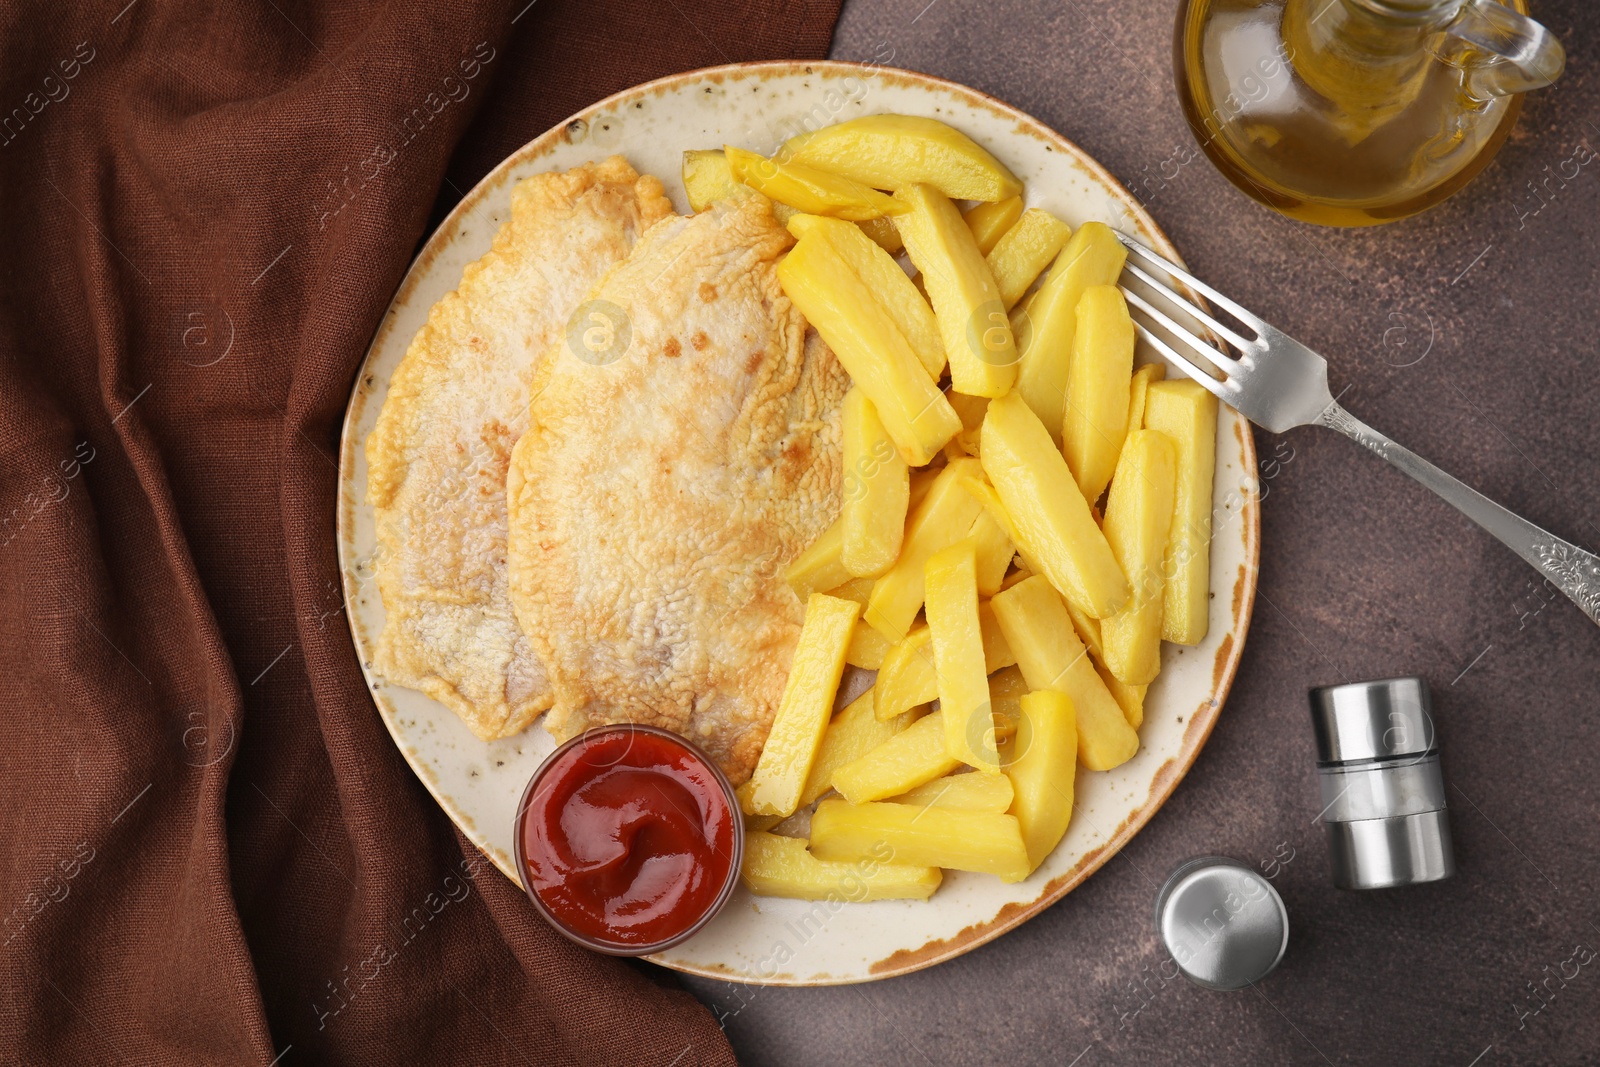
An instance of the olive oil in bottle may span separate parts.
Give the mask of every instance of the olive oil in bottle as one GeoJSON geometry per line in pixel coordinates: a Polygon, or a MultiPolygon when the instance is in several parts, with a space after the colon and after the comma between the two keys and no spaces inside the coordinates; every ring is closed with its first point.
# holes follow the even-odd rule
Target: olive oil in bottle
{"type": "Polygon", "coordinates": [[[1392,221],[1427,209],[1460,189],[1487,164],[1511,130],[1520,109],[1522,92],[1548,84],[1559,75],[1565,58],[1561,46],[1543,27],[1527,18],[1521,0],[1512,7],[1486,0],[1188,0],[1178,20],[1175,53],[1179,96],[1192,129],[1205,152],[1230,180],[1254,198],[1291,217],[1326,225],[1357,226],[1392,221]]]}

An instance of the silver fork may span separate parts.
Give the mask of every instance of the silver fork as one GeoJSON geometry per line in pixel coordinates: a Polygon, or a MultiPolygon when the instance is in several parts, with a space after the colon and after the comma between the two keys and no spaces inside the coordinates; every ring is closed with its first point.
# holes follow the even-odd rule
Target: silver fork
{"type": "Polygon", "coordinates": [[[1308,423],[1330,428],[1361,444],[1438,495],[1514,551],[1572,600],[1591,620],[1600,623],[1600,558],[1521,518],[1349,414],[1336,403],[1328,388],[1326,360],[1177,265],[1119,233],[1131,256],[1124,269],[1181,314],[1201,324],[1239,353],[1234,359],[1126,284],[1120,288],[1129,303],[1191,354],[1186,354],[1136,318],[1135,330],[1182,371],[1254,423],[1276,434],[1308,423]],[[1254,335],[1246,337],[1133,262],[1135,257],[1157,268],[1222,309],[1254,335]]]}

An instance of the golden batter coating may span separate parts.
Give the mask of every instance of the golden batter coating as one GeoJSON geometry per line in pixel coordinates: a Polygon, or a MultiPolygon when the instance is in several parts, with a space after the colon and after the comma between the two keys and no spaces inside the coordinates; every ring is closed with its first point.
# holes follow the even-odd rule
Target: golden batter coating
{"type": "Polygon", "coordinates": [[[537,362],[564,338],[570,318],[589,289],[629,252],[644,230],[673,212],[658,179],[639,175],[619,156],[602,163],[526,178],[512,192],[512,210],[485,257],[466,267],[460,286],[435,304],[393,376],[384,406],[366,446],[369,502],[375,509],[378,546],[375,570],[387,617],[378,642],[376,668],[389,682],[417,689],[449,706],[484,741],[524,729],[553,699],[544,668],[513,618],[507,574],[505,479],[512,449],[526,425],[530,384],[537,362]]]}
{"type": "Polygon", "coordinates": [[[764,198],[754,197],[660,224],[589,295],[596,306],[618,309],[627,328],[627,346],[590,352],[564,346],[548,362],[508,475],[512,596],[518,618],[543,659],[556,697],[546,725],[558,739],[619,720],[654,724],[680,732],[708,750],[737,784],[752,772],[781,697],[803,617],[803,605],[783,579],[785,566],[835,520],[839,509],[841,478],[840,406],[849,378],[779,288],[774,266],[792,242],[764,198]]]}

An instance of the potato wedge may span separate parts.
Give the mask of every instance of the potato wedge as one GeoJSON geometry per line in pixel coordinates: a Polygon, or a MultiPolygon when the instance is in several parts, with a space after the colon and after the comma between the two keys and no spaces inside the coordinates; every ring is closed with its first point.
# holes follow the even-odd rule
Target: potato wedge
{"type": "Polygon", "coordinates": [[[1077,309],[1077,323],[1068,375],[1067,407],[1062,430],[1062,451],[1084,497],[1090,503],[1098,501],[1110,482],[1128,429],[1134,338],[1134,329],[1123,297],[1115,285],[1095,285],[1085,290],[1077,309]]]}
{"type": "MultiPolygon", "coordinates": [[[[910,632],[905,639],[890,646],[879,667],[879,676],[874,687],[876,713],[881,718],[891,718],[917,706],[939,698],[937,672],[929,626],[920,626],[910,632]]],[[[986,673],[993,673],[1014,665],[1016,660],[999,627],[990,604],[982,600],[978,606],[978,624],[984,655],[986,673]]]]}
{"type": "Polygon", "coordinates": [[[1013,524],[1016,543],[1031,566],[1044,574],[1057,589],[1096,618],[1120,611],[1128,596],[1128,585],[1071,474],[1041,422],[1017,392],[990,402],[980,440],[981,464],[1013,524]]]}
{"type": "Polygon", "coordinates": [[[891,803],[850,804],[837,798],[820,801],[811,821],[811,853],[821,859],[849,863],[875,856],[893,864],[922,865],[995,874],[1004,882],[1022,881],[1029,872],[1027,852],[1018,821],[1013,815],[891,803]]]}
{"type": "Polygon", "coordinates": [[[987,256],[1003,236],[1016,222],[1023,212],[1023,201],[1021,196],[1014,196],[1004,200],[992,202],[980,202],[964,212],[964,217],[981,253],[987,256]]]}
{"type": "Polygon", "coordinates": [[[1058,447],[1065,414],[1069,367],[1077,324],[1076,309],[1083,292],[1092,285],[1115,285],[1127,253],[1108,226],[1097,222],[1087,222],[1075,232],[1057,256],[1049,272],[1023,313],[1028,323],[1018,330],[1021,355],[1016,388],[1045,425],[1058,447]]]}
{"type": "Polygon", "coordinates": [[[876,189],[897,189],[919,182],[931,184],[953,200],[999,201],[1022,193],[1022,183],[992,155],[964,134],[938,120],[904,115],[874,115],[851,120],[796,136],[784,145],[779,158],[846,176],[876,189]]]}
{"type": "Polygon", "coordinates": [[[1045,579],[1036,575],[997,595],[991,600],[997,620],[1017,658],[1021,671],[1031,690],[1051,689],[1069,695],[1076,711],[1080,762],[1090,770],[1108,770],[1130,759],[1138,751],[1139,739],[1096,672],[1072,626],[1065,604],[1045,579]]]}
{"type": "Polygon", "coordinates": [[[1130,599],[1122,611],[1100,622],[1106,665],[1117,678],[1130,685],[1148,685],[1159,673],[1164,589],[1163,567],[1174,506],[1176,471],[1176,448],[1161,431],[1140,429],[1130,434],[1108,496],[1103,531],[1131,587],[1130,599]]]}
{"type": "Polygon", "coordinates": [[[870,689],[833,716],[824,734],[800,799],[800,808],[809,805],[831,788],[833,775],[841,767],[865,755],[911,725],[918,717],[916,710],[881,722],[875,715],[873,694],[870,689]]]}
{"type": "Polygon", "coordinates": [[[743,802],[745,815],[788,815],[796,811],[830,717],[852,631],[860,611],[859,604],[818,593],[808,599],[805,618],[782,697],[743,802]]]}
{"type": "Polygon", "coordinates": [[[961,763],[946,751],[943,714],[929,714],[917,719],[909,726],[861,756],[838,767],[831,776],[831,786],[850,803],[863,803],[901,794],[956,769],[961,763]]]}
{"type": "Polygon", "coordinates": [[[858,226],[842,221],[815,215],[797,214],[787,221],[787,228],[797,239],[813,233],[830,244],[900,329],[933,380],[938,380],[945,368],[945,351],[933,310],[916,286],[889,254],[869,240],[858,226]]]}
{"type": "Polygon", "coordinates": [[[948,463],[935,479],[924,500],[913,509],[909,518],[900,557],[890,569],[876,581],[864,618],[888,638],[898,641],[905,637],[925,597],[924,568],[934,554],[966,536],[981,507],[960,484],[961,477],[976,477],[982,469],[976,459],[963,458],[948,463]]]}
{"type": "Polygon", "coordinates": [[[1196,645],[1206,637],[1210,612],[1209,561],[1218,400],[1195,381],[1184,380],[1152,382],[1147,390],[1144,426],[1165,433],[1177,448],[1177,459],[1174,510],[1164,568],[1165,580],[1162,638],[1179,644],[1196,645]]]}
{"type": "Polygon", "coordinates": [[[1143,718],[1143,703],[1149,685],[1130,685],[1117,678],[1106,665],[1099,620],[1090,617],[1073,604],[1067,603],[1067,608],[1077,634],[1089,652],[1097,673],[1113,698],[1123,712],[1128,724],[1136,731],[1141,727],[1143,718]]]}
{"type": "Polygon", "coordinates": [[[930,461],[961,428],[960,421],[899,329],[829,243],[808,234],[791,250],[776,269],[784,291],[832,349],[857,386],[871,399],[886,429],[908,463],[917,467],[930,461]]]}
{"type": "Polygon", "coordinates": [[[814,593],[834,590],[851,581],[853,577],[843,564],[842,558],[843,542],[843,518],[830,525],[810,546],[791,562],[785,572],[785,580],[803,601],[808,600],[814,593]]]}
{"type": "Polygon", "coordinates": [[[936,867],[871,862],[870,858],[854,862],[827,862],[812,856],[804,840],[760,832],[747,834],[741,872],[744,885],[757,895],[812,900],[836,900],[854,902],[891,899],[927,899],[939,886],[943,873],[936,867]]]}
{"type": "Polygon", "coordinates": [[[1016,378],[1017,351],[995,281],[965,222],[949,198],[928,184],[917,183],[898,190],[894,197],[909,208],[895,219],[913,264],[919,269],[936,317],[955,392],[992,398],[1008,392],[1016,378]]]}
{"type": "Polygon", "coordinates": [[[1070,235],[1070,227],[1049,213],[1038,208],[1029,208],[985,255],[1005,309],[1010,312],[1033,283],[1058,254],[1070,235]]]}
{"type": "Polygon", "coordinates": [[[846,653],[846,664],[870,670],[878,670],[881,666],[884,657],[892,646],[891,642],[874,628],[864,622],[858,621],[852,633],[851,641],[846,653]]]}
{"type": "Polygon", "coordinates": [[[842,403],[843,469],[842,538],[841,561],[847,571],[855,577],[876,577],[888,569],[900,555],[909,498],[909,468],[888,435],[871,401],[856,387],[849,388],[842,403]]]}
{"type": "Polygon", "coordinates": [[[926,807],[941,807],[998,813],[1005,813],[1012,805],[1015,793],[1011,780],[1005,775],[993,775],[977,773],[958,773],[936,779],[896,797],[890,798],[890,802],[926,807]]]}
{"type": "Polygon", "coordinates": [[[795,163],[769,160],[756,153],[730,146],[723,147],[733,178],[774,200],[803,212],[840,218],[854,222],[902,213],[907,209],[879,191],[843,176],[795,163]]]}
{"type": "Polygon", "coordinates": [[[1014,745],[1015,757],[1005,771],[1016,793],[1011,812],[1018,820],[1028,855],[1031,874],[1055,848],[1068,828],[1072,812],[1078,744],[1075,713],[1070,697],[1050,689],[1029,693],[1021,698],[1021,720],[1014,745]]]}
{"type": "Polygon", "coordinates": [[[1015,548],[1007,532],[994,517],[984,509],[975,520],[968,535],[975,540],[977,585],[980,596],[987,597],[998,591],[1015,556],[1015,548]]]}
{"type": "Polygon", "coordinates": [[[999,772],[983,647],[979,626],[974,543],[969,537],[936,554],[926,563],[926,609],[942,716],[946,729],[946,752],[975,769],[992,775],[999,772]]]}

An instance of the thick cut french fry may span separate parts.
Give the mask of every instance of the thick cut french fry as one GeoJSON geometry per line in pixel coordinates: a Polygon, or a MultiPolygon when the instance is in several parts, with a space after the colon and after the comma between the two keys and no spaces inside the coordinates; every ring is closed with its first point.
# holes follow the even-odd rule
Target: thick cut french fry
{"type": "Polygon", "coordinates": [[[863,755],[837,768],[831,776],[831,786],[851,803],[863,803],[901,794],[924,783],[949,773],[961,763],[947,752],[944,739],[945,731],[942,714],[925,715],[863,755]]]}
{"type": "Polygon", "coordinates": [[[1005,813],[1012,805],[1015,793],[1011,780],[1007,776],[976,773],[958,773],[934,780],[896,797],[890,798],[891,802],[926,807],[941,807],[965,810],[1005,813]]]}
{"type": "Polygon", "coordinates": [[[1068,374],[1076,326],[1076,310],[1080,297],[1089,286],[1116,283],[1127,254],[1108,226],[1091,221],[1078,229],[1066,243],[1024,311],[1026,326],[1019,329],[1020,362],[1016,388],[1043,422],[1058,447],[1065,414],[1068,374]]]}
{"type": "Polygon", "coordinates": [[[1164,583],[1163,566],[1173,512],[1176,456],[1172,441],[1157,430],[1134,430],[1122,454],[1107,503],[1103,530],[1133,590],[1124,610],[1101,621],[1101,630],[1106,665],[1117,678],[1130,685],[1148,685],[1159,673],[1164,583]]]}
{"type": "Polygon", "coordinates": [[[778,266],[777,273],[785,293],[829,345],[854,382],[874,404],[883,423],[907,462],[916,467],[926,463],[961,429],[961,422],[893,321],[828,243],[809,235],[799,241],[778,266]]]}
{"type": "Polygon", "coordinates": [[[725,145],[724,151],[733,178],[776,201],[807,213],[836,217],[854,222],[902,213],[905,209],[883,193],[845,177],[799,164],[769,160],[755,153],[725,145]]]}
{"type": "Polygon", "coordinates": [[[1089,652],[1098,674],[1115,701],[1121,709],[1130,727],[1137,731],[1141,727],[1143,718],[1143,703],[1149,685],[1130,685],[1121,681],[1106,666],[1104,648],[1102,643],[1100,621],[1090,617],[1079,608],[1068,602],[1067,608],[1078,636],[1089,652]]]}
{"type": "Polygon", "coordinates": [[[864,234],[891,256],[899,255],[903,250],[903,243],[889,215],[862,221],[857,224],[864,234]]]}
{"type": "Polygon", "coordinates": [[[881,667],[884,656],[893,645],[882,634],[865,622],[858,621],[852,633],[851,641],[846,653],[846,662],[851,665],[871,670],[877,670],[881,667]]]}
{"type": "Polygon", "coordinates": [[[972,397],[949,388],[945,391],[945,395],[962,422],[963,429],[956,435],[954,442],[968,455],[976,457],[979,453],[979,438],[983,419],[987,409],[988,397],[972,397]]]}
{"type": "Polygon", "coordinates": [[[1015,549],[1008,533],[993,516],[984,509],[975,520],[968,535],[974,539],[976,548],[977,586],[980,596],[991,596],[1000,589],[1008,569],[1015,556],[1015,549]]]}
{"type": "Polygon", "coordinates": [[[832,524],[805,550],[791,562],[785,572],[785,580],[804,602],[814,593],[833,590],[852,580],[852,575],[844,566],[842,559],[843,541],[843,519],[832,524]]]}
{"type": "Polygon", "coordinates": [[[874,583],[872,579],[864,578],[852,578],[842,584],[832,588],[819,590],[837,598],[851,600],[861,605],[864,610],[869,600],[872,587],[874,583]]]}
{"type": "Polygon", "coordinates": [[[940,466],[912,469],[910,479],[910,492],[908,504],[908,517],[913,514],[925,499],[933,485],[944,468],[940,466]]]}
{"type": "Polygon", "coordinates": [[[888,253],[868,239],[861,228],[840,220],[798,213],[787,221],[787,228],[798,239],[814,233],[829,243],[893,320],[934,380],[940,378],[945,365],[944,346],[933,311],[912,281],[888,253]]]}
{"type": "MultiPolygon", "coordinates": [[[[696,213],[706,210],[717,200],[756,195],[755,190],[733,178],[731,168],[722,150],[689,150],[684,153],[682,179],[691,210],[696,213]]],[[[856,222],[858,229],[891,256],[899,254],[903,249],[903,242],[888,215],[856,222]]],[[[773,213],[778,223],[786,225],[801,213],[791,206],[774,201],[773,213]]],[[[942,360],[942,347],[938,353],[942,360]]]]}
{"type": "Polygon", "coordinates": [[[870,689],[837,713],[829,723],[818,750],[800,800],[801,808],[809,805],[832,787],[832,777],[839,768],[865,755],[908,727],[917,719],[917,712],[910,712],[881,722],[875,715],[873,694],[870,689]]]}
{"type": "Polygon", "coordinates": [[[886,846],[888,863],[922,865],[995,874],[1004,882],[1020,882],[1029,872],[1027,852],[1018,821],[1013,815],[891,803],[852,805],[840,799],[821,800],[811,821],[811,852],[818,858],[848,863],[883,854],[886,846]]]}
{"type": "Polygon", "coordinates": [[[747,834],[740,876],[749,890],[757,895],[813,900],[835,900],[855,902],[894,899],[927,899],[939,886],[943,873],[936,867],[864,862],[830,862],[817,859],[807,848],[807,841],[763,832],[747,834]]]}
{"type": "Polygon", "coordinates": [[[894,197],[910,208],[895,219],[911,259],[921,273],[939,327],[955,391],[969,395],[991,397],[1004,395],[1016,380],[1017,353],[1008,320],[994,278],[961,215],[948,198],[930,185],[918,183],[898,190],[894,197]]]}
{"type": "Polygon", "coordinates": [[[923,500],[911,511],[900,556],[894,565],[876,581],[864,618],[887,637],[898,642],[905,637],[924,599],[924,567],[934,554],[966,536],[981,506],[961,485],[961,477],[977,477],[982,469],[977,459],[963,458],[948,463],[939,474],[923,500]]]}
{"type": "MultiPolygon", "coordinates": [[[[964,488],[980,503],[986,513],[999,525],[1013,545],[1026,570],[1038,573],[1043,572],[1020,540],[1016,525],[994,488],[984,478],[964,478],[962,483],[964,488]]],[[[1002,582],[1002,588],[1019,580],[1014,576],[1002,582]]]]}
{"type": "Polygon", "coordinates": [[[1148,384],[1165,379],[1165,364],[1156,362],[1139,366],[1134,370],[1130,383],[1130,399],[1127,426],[1130,433],[1134,430],[1143,428],[1148,384]]]}
{"type": "Polygon", "coordinates": [[[1178,449],[1173,517],[1163,569],[1165,580],[1162,638],[1179,644],[1192,645],[1201,642],[1207,633],[1210,607],[1209,587],[1211,524],[1218,400],[1196,382],[1184,380],[1151,383],[1147,391],[1144,426],[1166,434],[1178,449]]]}
{"type": "Polygon", "coordinates": [[[1066,224],[1042,209],[1032,208],[1027,210],[985,255],[1003,304],[1007,311],[1012,309],[1045,268],[1052,262],[1068,239],[1070,230],[1066,224]]]}
{"type": "Polygon", "coordinates": [[[983,469],[1011,520],[1015,541],[1031,567],[1043,573],[1056,588],[1095,617],[1105,617],[1121,609],[1129,594],[1126,581],[1071,474],[1038,418],[1016,392],[990,402],[981,436],[980,452],[983,469]]]}
{"type": "Polygon", "coordinates": [[[785,144],[778,158],[840,174],[877,189],[899,189],[913,183],[929,183],[954,200],[998,201],[1021,194],[1023,186],[1007,168],[970,138],[942,122],[922,117],[884,114],[858,118],[798,135],[785,144]]]}
{"type": "Polygon", "coordinates": [[[718,200],[752,195],[753,190],[734,178],[726,156],[721,150],[688,150],[683,153],[682,180],[691,210],[696,213],[706,210],[718,200]]]}
{"type": "Polygon", "coordinates": [[[1042,576],[1034,576],[996,595],[991,601],[997,618],[1031,690],[1051,689],[1071,697],[1077,717],[1080,762],[1090,770],[1108,770],[1125,762],[1138,751],[1139,738],[1097,674],[1073,628],[1065,603],[1042,576]]]}
{"type": "MultiPolygon", "coordinates": [[[[874,687],[876,712],[880,718],[890,718],[939,697],[937,672],[929,626],[920,626],[910,632],[905,639],[890,646],[880,664],[879,675],[874,687]]],[[[986,672],[993,673],[1014,665],[1016,660],[997,623],[991,606],[986,600],[978,604],[978,621],[986,672]]]]}
{"type": "Polygon", "coordinates": [[[942,716],[945,724],[947,752],[968,765],[991,775],[999,772],[982,639],[979,625],[975,565],[975,542],[967,538],[931,557],[925,568],[927,592],[926,609],[942,716]]]}
{"type": "Polygon", "coordinates": [[[1004,200],[992,202],[981,202],[968,209],[964,214],[964,218],[981,252],[987,256],[1001,238],[1016,222],[1023,212],[1022,196],[1014,196],[1004,200]]]}
{"type": "Polygon", "coordinates": [[[1086,501],[1097,502],[1111,479],[1127,432],[1134,343],[1134,332],[1124,299],[1115,285],[1098,285],[1087,288],[1078,304],[1073,353],[1069,366],[1067,405],[1062,432],[1062,452],[1086,501]]]}
{"type": "Polygon", "coordinates": [[[876,577],[888,569],[900,555],[909,498],[909,468],[881,423],[873,403],[854,386],[847,391],[842,406],[844,488],[842,509],[843,537],[841,560],[846,570],[856,577],[876,577]]]}
{"type": "Polygon", "coordinates": [[[797,809],[832,710],[852,630],[860,611],[859,604],[818,593],[810,596],[790,672],[773,722],[743,801],[745,814],[788,816],[797,809]]]}
{"type": "Polygon", "coordinates": [[[989,681],[991,704],[996,726],[996,735],[1003,740],[1014,735],[1020,716],[1020,698],[1029,691],[1027,684],[1018,667],[1011,665],[991,675],[989,681]]]}
{"type": "Polygon", "coordinates": [[[1021,719],[1014,744],[1015,757],[1005,771],[1016,793],[1011,812],[1018,819],[1028,855],[1031,874],[1055,848],[1067,830],[1072,813],[1078,742],[1075,714],[1071,698],[1057,691],[1045,690],[1030,693],[1021,698],[1021,719]]]}

